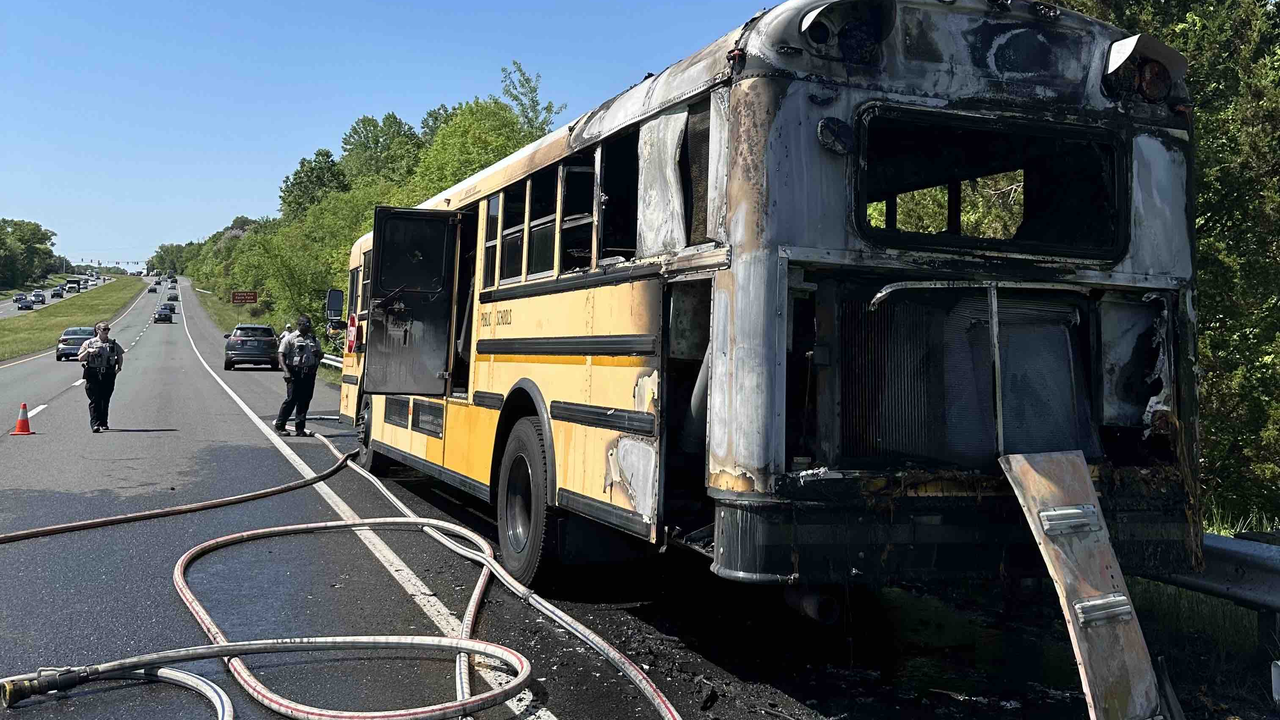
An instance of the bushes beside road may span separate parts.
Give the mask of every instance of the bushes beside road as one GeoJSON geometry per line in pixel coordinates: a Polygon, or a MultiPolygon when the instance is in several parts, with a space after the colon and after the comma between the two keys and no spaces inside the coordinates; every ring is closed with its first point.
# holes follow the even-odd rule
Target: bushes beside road
{"type": "Polygon", "coordinates": [[[40,310],[0,321],[0,361],[53,347],[63,329],[73,326],[91,326],[102,320],[109,320],[129,305],[148,284],[143,278],[124,276],[90,291],[74,295],[40,310]]]}

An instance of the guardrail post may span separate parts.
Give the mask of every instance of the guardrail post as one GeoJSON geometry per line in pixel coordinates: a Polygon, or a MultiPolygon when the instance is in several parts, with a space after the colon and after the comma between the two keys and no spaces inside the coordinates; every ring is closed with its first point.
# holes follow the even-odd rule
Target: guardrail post
{"type": "Polygon", "coordinates": [[[1266,610],[1260,610],[1257,614],[1258,632],[1257,639],[1260,652],[1265,653],[1267,658],[1273,660],[1280,657],[1280,614],[1274,611],[1266,610]]]}

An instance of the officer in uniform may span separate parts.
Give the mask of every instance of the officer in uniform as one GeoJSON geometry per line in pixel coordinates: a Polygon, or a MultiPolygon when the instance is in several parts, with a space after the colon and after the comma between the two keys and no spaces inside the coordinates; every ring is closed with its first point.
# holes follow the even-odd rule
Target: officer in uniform
{"type": "Polygon", "coordinates": [[[287,335],[279,347],[279,354],[286,384],[286,398],[282,404],[274,426],[278,433],[286,435],[285,423],[296,410],[295,428],[297,436],[305,436],[306,415],[313,395],[317,369],[323,353],[320,344],[313,332],[310,318],[306,314],[298,316],[298,330],[287,335]]]}
{"type": "Polygon", "coordinates": [[[293,327],[292,324],[286,323],[284,330],[278,337],[278,344],[283,344],[287,336],[291,335],[293,331],[293,327]]]}
{"type": "Polygon", "coordinates": [[[82,345],[77,357],[84,367],[85,390],[89,401],[89,419],[92,432],[97,433],[109,429],[109,409],[111,396],[114,390],[116,375],[122,370],[124,351],[114,339],[109,338],[110,326],[105,322],[100,322],[95,325],[96,336],[87,340],[82,345]]]}

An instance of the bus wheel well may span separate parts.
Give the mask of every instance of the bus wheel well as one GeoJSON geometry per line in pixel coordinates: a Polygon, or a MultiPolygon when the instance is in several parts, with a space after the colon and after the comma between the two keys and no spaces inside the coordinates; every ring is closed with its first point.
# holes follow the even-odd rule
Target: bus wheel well
{"type": "MultiPolygon", "coordinates": [[[[496,432],[491,464],[491,474],[489,487],[490,501],[493,506],[497,506],[497,495],[502,459],[511,430],[522,417],[538,417],[539,412],[531,396],[522,389],[514,389],[504,400],[496,432]]],[[[550,428],[546,428],[543,435],[548,437],[550,428]]]]}

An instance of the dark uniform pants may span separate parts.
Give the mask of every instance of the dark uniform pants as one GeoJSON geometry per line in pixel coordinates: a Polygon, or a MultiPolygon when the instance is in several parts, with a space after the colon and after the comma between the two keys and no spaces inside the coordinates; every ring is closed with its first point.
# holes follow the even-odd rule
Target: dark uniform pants
{"type": "Polygon", "coordinates": [[[113,368],[101,372],[91,369],[85,373],[85,391],[89,401],[89,419],[91,428],[108,426],[110,400],[115,386],[116,374],[113,368]]]}
{"type": "Polygon", "coordinates": [[[314,391],[316,371],[312,370],[294,370],[292,375],[286,379],[286,398],[282,404],[275,423],[276,429],[282,429],[292,413],[296,413],[295,429],[299,432],[305,430],[306,416],[314,391]]]}

